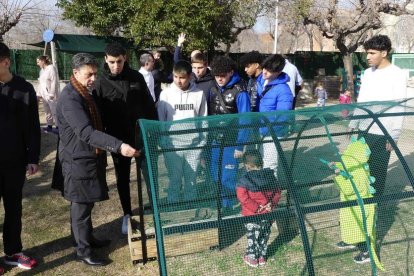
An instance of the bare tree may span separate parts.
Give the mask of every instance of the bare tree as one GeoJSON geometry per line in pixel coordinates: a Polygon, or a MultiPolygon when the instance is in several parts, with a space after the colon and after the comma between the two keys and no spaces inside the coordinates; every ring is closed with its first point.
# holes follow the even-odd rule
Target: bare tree
{"type": "Polygon", "coordinates": [[[325,37],[333,40],[342,55],[344,65],[347,75],[348,88],[353,91],[353,74],[352,53],[371,35],[372,31],[378,30],[383,27],[382,15],[387,14],[398,16],[409,13],[407,6],[412,0],[404,0],[393,2],[385,0],[352,0],[346,1],[332,0],[328,1],[316,0],[297,0],[303,7],[300,11],[300,16],[302,17],[304,25],[313,25],[317,27],[325,37]]]}
{"type": "Polygon", "coordinates": [[[14,27],[20,22],[28,21],[29,20],[40,15],[44,16],[47,13],[41,7],[47,2],[44,0],[0,0],[0,41],[2,41],[4,36],[8,31],[14,27]]]}
{"type": "Polygon", "coordinates": [[[395,29],[397,34],[405,34],[403,35],[398,35],[395,37],[396,43],[398,46],[398,50],[401,52],[406,52],[410,53],[413,52],[414,48],[414,31],[412,27],[414,24],[414,16],[410,15],[404,15],[399,18],[399,19],[398,23],[394,26],[395,29]]]}
{"type": "Polygon", "coordinates": [[[229,0],[228,3],[228,9],[225,9],[225,12],[233,14],[232,18],[233,22],[232,26],[231,31],[232,36],[225,42],[226,46],[226,52],[227,54],[230,50],[231,43],[236,42],[237,38],[242,31],[252,29],[256,22],[258,18],[263,16],[273,7],[276,2],[275,0],[229,0]]]}

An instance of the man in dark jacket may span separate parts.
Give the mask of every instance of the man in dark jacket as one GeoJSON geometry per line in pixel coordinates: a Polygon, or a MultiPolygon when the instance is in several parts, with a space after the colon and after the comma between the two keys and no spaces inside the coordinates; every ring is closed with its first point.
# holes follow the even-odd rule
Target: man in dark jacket
{"type": "Polygon", "coordinates": [[[192,72],[193,70],[192,79],[194,83],[195,83],[197,88],[203,91],[206,99],[210,98],[209,97],[209,93],[211,88],[215,86],[216,84],[215,80],[211,73],[209,68],[208,67],[208,61],[206,56],[205,55],[201,53],[197,53],[191,58],[192,72]]]}
{"type": "MultiPolygon", "coordinates": [[[[139,149],[143,147],[137,122],[138,119],[157,119],[157,114],[154,102],[145,82],[144,78],[138,71],[131,69],[126,61],[126,50],[118,43],[112,43],[107,45],[105,52],[105,62],[102,76],[99,77],[96,83],[96,89],[103,120],[105,131],[109,134],[130,144],[139,149]]],[[[123,234],[127,234],[127,230],[128,220],[132,213],[130,194],[130,180],[131,158],[124,157],[117,153],[112,153],[112,156],[115,168],[118,191],[123,211],[123,221],[121,230],[123,234]]],[[[144,154],[137,160],[137,175],[140,175],[140,166],[142,169],[147,185],[149,185],[148,178],[148,174],[144,154]]]]}
{"type": "MultiPolygon", "coordinates": [[[[38,166],[40,150],[40,127],[36,93],[32,85],[22,78],[11,73],[10,70],[11,61],[9,48],[4,44],[0,42],[0,158],[0,199],[2,199],[4,206],[3,241],[5,255],[4,260],[6,264],[18,266],[25,269],[30,269],[38,263],[33,258],[23,255],[21,237],[22,224],[21,220],[22,214],[22,191],[25,180],[25,172],[29,175],[35,174],[38,170],[38,166]]],[[[5,271],[0,266],[0,275],[5,271]]]]}
{"type": "Polygon", "coordinates": [[[104,133],[101,118],[93,97],[93,89],[97,74],[98,63],[93,56],[80,52],[73,57],[72,62],[73,74],[70,79],[70,83],[64,88],[58,101],[56,111],[60,137],[59,150],[59,157],[61,162],[64,179],[64,197],[71,202],[71,223],[72,231],[76,245],[76,260],[89,265],[106,265],[108,261],[92,256],[91,247],[100,247],[107,245],[106,241],[100,241],[95,239],[92,234],[92,226],[91,213],[95,202],[108,199],[108,188],[106,182],[106,155],[104,151],[117,152],[128,157],[137,157],[140,153],[132,147],[113,137],[104,133]]]}
{"type": "Polygon", "coordinates": [[[247,90],[249,94],[251,102],[251,110],[256,112],[257,86],[257,80],[260,75],[261,77],[262,71],[261,64],[263,60],[263,56],[257,51],[252,51],[242,56],[240,60],[241,66],[245,68],[245,73],[249,76],[249,80],[247,86],[247,90]]]}

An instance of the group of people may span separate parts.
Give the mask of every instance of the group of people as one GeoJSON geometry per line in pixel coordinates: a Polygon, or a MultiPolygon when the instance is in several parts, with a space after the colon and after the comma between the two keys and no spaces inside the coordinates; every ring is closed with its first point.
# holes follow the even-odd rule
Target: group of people
{"type": "MultiPolygon", "coordinates": [[[[140,118],[165,121],[171,121],[202,116],[254,112],[293,110],[297,92],[303,82],[296,68],[280,54],[274,54],[264,58],[260,53],[253,51],[242,57],[241,62],[250,78],[247,85],[237,72],[235,62],[226,56],[216,56],[210,64],[202,51],[195,52],[190,62],[182,60],[175,61],[173,72],[173,83],[161,92],[158,98],[151,90],[151,81],[146,82],[146,73],[153,69],[154,57],[150,54],[141,57],[140,64],[146,70],[142,74],[129,67],[125,48],[117,43],[110,43],[105,50],[105,61],[102,73],[98,76],[98,63],[95,57],[86,53],[77,53],[72,60],[72,74],[70,81],[58,96],[51,93],[52,86],[45,86],[44,94],[49,105],[51,120],[46,123],[53,129],[52,119],[59,134],[58,154],[64,181],[64,197],[70,202],[71,230],[76,252],[76,260],[89,265],[106,265],[108,261],[96,256],[91,249],[108,246],[111,241],[94,238],[91,215],[94,203],[108,198],[108,190],[105,177],[106,157],[105,151],[110,151],[114,162],[117,186],[124,215],[121,231],[125,233],[128,219],[132,214],[130,198],[130,175],[131,159],[136,158],[137,168],[141,168],[148,184],[145,155],[141,153],[142,143],[136,123],[140,118]]],[[[3,232],[5,263],[29,269],[37,265],[36,260],[23,254],[21,239],[22,191],[26,171],[30,176],[38,171],[40,148],[40,127],[36,94],[31,84],[10,72],[10,49],[0,42],[0,141],[8,146],[0,149],[0,193],[5,209],[3,232]]],[[[234,207],[234,194],[241,203],[242,215],[252,215],[270,212],[276,205],[280,197],[280,190],[277,184],[277,151],[273,143],[264,143],[259,149],[246,150],[241,146],[230,146],[225,148],[220,159],[218,150],[212,150],[209,165],[213,181],[222,185],[222,209],[234,207]],[[238,179],[239,160],[243,160],[246,173],[238,179]],[[221,180],[218,172],[221,165],[221,180]]],[[[370,68],[363,77],[358,101],[391,100],[406,98],[404,74],[386,59],[392,46],[388,37],[380,35],[372,38],[364,44],[370,68]]],[[[175,203],[183,197],[187,202],[195,199],[196,168],[201,152],[178,151],[165,154],[166,165],[170,179],[167,198],[169,203],[175,203]]],[[[383,193],[389,156],[392,147],[380,130],[372,127],[366,135],[365,139],[372,153],[368,161],[371,173],[376,179],[377,196],[383,193]]],[[[271,222],[262,219],[260,223],[246,223],[248,246],[243,259],[249,266],[257,267],[266,263],[266,251],[271,222]]],[[[187,147],[190,140],[200,145],[207,138],[198,133],[184,140],[172,139],[162,146],[187,147]]],[[[383,122],[396,142],[401,131],[402,121],[391,119],[383,122]]],[[[279,137],[287,136],[288,128],[278,126],[272,131],[279,137]]],[[[239,145],[247,141],[248,136],[240,130],[234,142],[239,145]]],[[[354,261],[361,263],[370,259],[364,248],[354,261]]],[[[270,129],[260,128],[260,135],[264,141],[271,140],[270,129]]],[[[38,64],[46,71],[48,62],[39,57],[38,64]]],[[[353,121],[350,127],[363,129],[363,124],[353,121]]],[[[346,240],[337,246],[348,246],[346,240]]]]}
{"type": "MultiPolygon", "coordinates": [[[[157,106],[159,121],[172,121],[203,116],[255,112],[266,112],[290,110],[294,108],[294,100],[303,81],[296,67],[281,55],[276,54],[265,57],[257,51],[250,52],[241,57],[241,64],[250,78],[247,84],[237,72],[236,63],[227,56],[216,56],[209,64],[205,55],[199,51],[192,51],[190,63],[181,59],[181,48],[185,40],[185,34],[180,34],[174,56],[173,81],[170,87],[162,91],[157,106]]],[[[200,150],[191,150],[165,151],[164,157],[169,179],[167,194],[167,203],[191,202],[197,199],[196,182],[196,170],[201,158],[208,171],[214,183],[221,183],[221,198],[222,214],[232,210],[239,200],[241,204],[243,216],[270,212],[278,203],[281,194],[276,178],[278,154],[273,143],[263,143],[260,148],[246,151],[243,146],[226,146],[220,156],[220,148],[214,146],[220,143],[220,136],[206,138],[202,132],[162,140],[161,148],[194,148],[203,146],[211,138],[213,147],[210,153],[204,153],[200,150]],[[238,180],[238,167],[242,159],[247,172],[238,180]]],[[[246,228],[248,233],[249,245],[243,260],[249,265],[255,267],[266,264],[266,254],[271,222],[266,219],[258,223],[247,223],[246,228]]],[[[250,134],[240,130],[234,139],[234,145],[247,142],[250,134]]],[[[288,128],[278,126],[274,128],[278,138],[288,135],[288,128]]],[[[263,139],[272,140],[270,132],[267,128],[260,128],[260,134],[263,139]]],[[[171,129],[175,130],[180,125],[172,125],[171,129]]],[[[195,128],[185,123],[182,127],[195,128]]]]}

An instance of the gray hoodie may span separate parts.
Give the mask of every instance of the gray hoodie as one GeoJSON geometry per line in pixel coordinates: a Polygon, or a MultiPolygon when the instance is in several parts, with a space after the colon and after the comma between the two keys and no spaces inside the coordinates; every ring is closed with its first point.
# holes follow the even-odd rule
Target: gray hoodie
{"type": "MultiPolygon", "coordinates": [[[[207,102],[202,90],[198,89],[195,84],[191,82],[189,88],[184,91],[179,88],[173,83],[167,88],[162,91],[157,106],[158,115],[160,121],[174,121],[192,118],[196,117],[207,116],[207,102]]],[[[162,146],[173,146],[177,148],[180,148],[204,144],[204,133],[200,131],[197,133],[192,133],[172,135],[168,137],[164,136],[162,140],[162,146]]],[[[165,125],[166,130],[182,130],[193,129],[202,127],[202,122],[199,124],[192,120],[188,120],[188,122],[174,122],[165,125]]]]}

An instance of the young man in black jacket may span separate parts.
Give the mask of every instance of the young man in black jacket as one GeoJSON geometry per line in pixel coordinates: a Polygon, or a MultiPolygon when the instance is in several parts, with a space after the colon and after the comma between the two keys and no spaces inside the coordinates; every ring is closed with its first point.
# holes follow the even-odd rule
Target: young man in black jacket
{"type": "MultiPolygon", "coordinates": [[[[32,85],[22,78],[11,73],[10,70],[11,61],[9,48],[5,44],[0,42],[0,158],[0,198],[3,202],[5,213],[3,227],[3,242],[5,255],[4,260],[6,264],[19,266],[24,269],[30,269],[37,265],[36,259],[23,255],[21,236],[22,224],[21,220],[22,214],[22,191],[25,180],[25,174],[32,175],[38,171],[38,166],[40,150],[40,127],[36,93],[32,85]]],[[[0,275],[5,271],[0,266],[0,275]]]]}
{"type": "Polygon", "coordinates": [[[250,77],[247,86],[247,91],[250,97],[251,103],[251,111],[256,111],[257,89],[257,81],[258,77],[262,74],[262,69],[260,64],[263,62],[263,55],[256,51],[252,51],[247,53],[240,58],[240,63],[242,67],[244,67],[246,74],[250,77]]]}
{"type": "Polygon", "coordinates": [[[194,82],[197,88],[203,90],[206,99],[210,98],[209,97],[209,93],[211,88],[215,86],[216,84],[215,80],[208,67],[208,60],[206,56],[202,53],[196,53],[191,59],[192,71],[193,71],[192,75],[192,79],[194,82]]]}
{"type": "MultiPolygon", "coordinates": [[[[105,49],[105,62],[102,75],[98,79],[96,83],[96,89],[99,103],[102,113],[103,124],[106,132],[111,135],[134,146],[138,149],[142,149],[142,142],[137,124],[137,119],[157,119],[157,113],[153,99],[149,91],[143,76],[138,71],[131,69],[126,61],[126,50],[118,43],[110,43],[105,49]]],[[[113,160],[116,174],[117,186],[118,191],[124,215],[121,229],[123,234],[127,234],[127,230],[128,220],[132,213],[130,194],[130,178],[131,158],[127,158],[116,153],[112,153],[113,160]]],[[[144,155],[136,160],[138,175],[141,168],[143,171],[147,186],[149,185],[145,159],[144,155]]]]}

